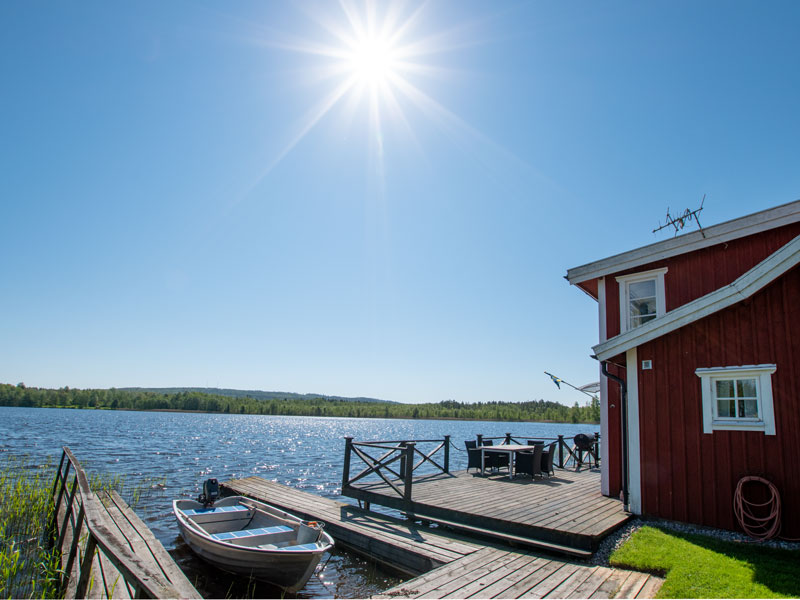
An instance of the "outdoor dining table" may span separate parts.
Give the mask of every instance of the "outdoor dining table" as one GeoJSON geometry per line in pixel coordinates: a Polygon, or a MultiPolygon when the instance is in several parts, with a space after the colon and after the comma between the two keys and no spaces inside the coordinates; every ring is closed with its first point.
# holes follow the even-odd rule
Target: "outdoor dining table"
{"type": "Polygon", "coordinates": [[[485,473],[485,453],[489,452],[506,453],[509,457],[509,478],[513,480],[515,468],[515,457],[518,452],[534,452],[535,446],[512,444],[502,444],[500,445],[479,446],[478,449],[481,450],[481,473],[485,473]]]}

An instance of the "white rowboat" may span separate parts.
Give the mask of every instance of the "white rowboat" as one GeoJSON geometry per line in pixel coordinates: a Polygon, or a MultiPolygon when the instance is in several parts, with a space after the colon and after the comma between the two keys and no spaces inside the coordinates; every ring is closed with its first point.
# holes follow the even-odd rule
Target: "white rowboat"
{"type": "Polygon", "coordinates": [[[331,549],[334,543],[330,535],[323,531],[321,522],[305,522],[297,517],[267,504],[239,496],[235,496],[216,501],[211,507],[189,499],[173,501],[173,510],[178,522],[181,536],[193,551],[203,559],[225,571],[249,576],[269,582],[290,592],[295,592],[303,587],[313,573],[323,554],[331,549]]]}

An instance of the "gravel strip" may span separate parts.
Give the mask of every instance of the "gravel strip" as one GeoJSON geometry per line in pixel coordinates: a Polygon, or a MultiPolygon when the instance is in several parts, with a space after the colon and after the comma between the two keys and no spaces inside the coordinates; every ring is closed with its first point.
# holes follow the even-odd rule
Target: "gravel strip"
{"type": "Polygon", "coordinates": [[[743,533],[666,520],[636,517],[608,536],[602,541],[598,549],[592,557],[590,563],[608,567],[608,560],[612,553],[623,544],[640,528],[646,525],[670,530],[682,533],[704,535],[726,541],[745,543],[755,543],[765,547],[792,550],[800,550],[800,542],[791,542],[779,539],[757,542],[743,533]]]}

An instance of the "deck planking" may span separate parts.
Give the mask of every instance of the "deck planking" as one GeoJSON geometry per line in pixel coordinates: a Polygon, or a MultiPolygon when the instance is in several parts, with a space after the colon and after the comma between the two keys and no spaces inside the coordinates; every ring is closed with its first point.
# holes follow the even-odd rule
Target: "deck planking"
{"type": "Polygon", "coordinates": [[[603,496],[600,492],[600,477],[598,469],[585,469],[580,471],[556,469],[554,476],[542,479],[520,478],[509,479],[507,474],[487,476],[461,471],[454,473],[419,476],[413,480],[411,501],[401,498],[383,481],[359,482],[344,489],[343,494],[362,500],[398,509],[417,516],[491,530],[500,536],[512,535],[555,545],[574,550],[573,554],[583,556],[595,550],[600,540],[630,518],[619,500],[603,496]]]}
{"type": "Polygon", "coordinates": [[[539,556],[532,552],[498,547],[486,547],[456,561],[394,587],[375,597],[380,599],[399,598],[652,598],[663,583],[663,579],[649,574],[539,556]]]}

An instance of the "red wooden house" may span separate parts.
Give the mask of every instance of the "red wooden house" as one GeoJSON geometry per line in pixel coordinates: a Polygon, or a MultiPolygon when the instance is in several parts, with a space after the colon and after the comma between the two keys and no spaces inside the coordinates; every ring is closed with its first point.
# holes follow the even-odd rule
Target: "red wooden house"
{"type": "Polygon", "coordinates": [[[763,476],[778,488],[783,506],[782,536],[800,537],[800,401],[800,252],[800,200],[653,244],[568,270],[567,279],[599,302],[599,344],[592,349],[612,377],[601,376],[602,493],[614,497],[627,490],[631,512],[729,529],[739,529],[732,506],[736,484],[745,475],[763,476]],[[623,386],[627,387],[627,404],[623,407],[623,386]]]}

